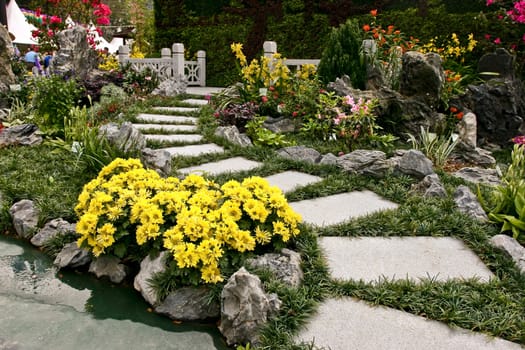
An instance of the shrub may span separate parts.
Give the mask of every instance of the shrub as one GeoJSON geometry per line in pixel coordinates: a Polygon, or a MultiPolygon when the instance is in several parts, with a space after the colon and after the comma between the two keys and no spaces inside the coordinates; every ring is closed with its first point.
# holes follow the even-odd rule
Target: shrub
{"type": "Polygon", "coordinates": [[[297,225],[301,217],[291,209],[281,191],[276,187],[271,187],[266,180],[256,177],[245,178],[242,183],[232,180],[221,186],[200,176],[192,174],[182,180],[172,177],[162,178],[153,170],[145,170],[138,159],[123,160],[119,158],[101,170],[97,178],[85,185],[75,209],[78,216],[77,231],[80,235],[78,245],[88,248],[96,256],[103,254],[113,254],[122,258],[137,254],[145,255],[152,250],[166,249],[171,252],[176,263],[181,284],[214,283],[222,281],[221,268],[240,262],[239,257],[253,251],[275,247],[281,248],[293,237],[299,234],[297,225]]]}
{"type": "Polygon", "coordinates": [[[32,79],[31,83],[34,89],[31,103],[38,126],[42,131],[51,136],[63,137],[65,121],[69,115],[70,111],[77,103],[80,93],[80,89],[76,81],[72,79],[65,79],[59,75],[52,75],[49,77],[41,77],[32,79]]]}
{"type": "Polygon", "coordinates": [[[350,77],[353,87],[361,89],[365,88],[366,70],[366,63],[361,55],[362,37],[360,28],[356,20],[348,20],[347,22],[333,29],[327,40],[318,69],[319,78],[326,83],[333,81],[337,78],[347,74],[350,77]]]}
{"type": "Polygon", "coordinates": [[[441,168],[445,165],[446,161],[460,140],[458,136],[454,134],[439,135],[431,132],[427,129],[424,129],[421,125],[419,139],[416,139],[413,135],[409,134],[409,140],[411,143],[413,149],[419,150],[427,156],[437,168],[441,168]]]}
{"type": "Polygon", "coordinates": [[[123,76],[123,88],[128,94],[132,94],[141,96],[146,95],[152,92],[159,85],[159,81],[158,76],[155,72],[148,67],[141,71],[137,71],[129,64],[122,68],[123,76]]]}
{"type": "Polygon", "coordinates": [[[502,184],[497,186],[492,193],[492,199],[495,203],[495,207],[489,211],[488,216],[491,221],[495,223],[502,224],[501,232],[511,232],[515,239],[522,239],[525,232],[525,145],[521,144],[515,144],[511,156],[512,162],[505,173],[502,179],[502,184]]]}

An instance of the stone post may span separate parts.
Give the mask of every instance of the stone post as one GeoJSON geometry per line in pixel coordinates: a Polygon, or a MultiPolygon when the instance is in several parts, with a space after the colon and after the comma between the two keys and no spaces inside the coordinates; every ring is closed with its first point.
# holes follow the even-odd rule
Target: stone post
{"type": "Polygon", "coordinates": [[[161,58],[164,59],[171,59],[171,50],[168,48],[162,48],[161,51],[161,58]]]}
{"type": "Polygon", "coordinates": [[[199,85],[202,86],[206,86],[206,52],[200,49],[197,53],[197,61],[199,68],[199,85]]]}
{"type": "Polygon", "coordinates": [[[177,80],[179,76],[180,77],[184,77],[185,75],[185,67],[184,60],[185,62],[184,53],[184,45],[181,43],[176,43],[172,45],[172,63],[173,75],[177,80]]]}
{"type": "Polygon", "coordinates": [[[125,60],[126,62],[129,58],[130,49],[129,47],[124,45],[125,46],[119,46],[118,53],[119,53],[118,58],[120,64],[122,65],[126,63],[125,60]]]}
{"type": "Polygon", "coordinates": [[[277,46],[276,42],[272,41],[265,41],[263,44],[264,56],[270,59],[272,59],[274,54],[277,53],[277,46]]]}

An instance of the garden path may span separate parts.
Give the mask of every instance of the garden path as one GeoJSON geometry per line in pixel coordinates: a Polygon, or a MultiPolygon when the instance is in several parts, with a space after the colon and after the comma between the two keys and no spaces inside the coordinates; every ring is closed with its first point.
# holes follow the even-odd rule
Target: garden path
{"type": "MultiPolygon", "coordinates": [[[[459,328],[452,328],[445,324],[388,307],[370,305],[354,298],[346,297],[337,299],[329,299],[322,302],[317,311],[295,338],[297,343],[303,342],[334,350],[427,349],[432,350],[473,349],[523,349],[520,345],[498,338],[489,337],[483,334],[459,328]]],[[[329,268],[331,278],[341,280],[361,280],[372,283],[379,283],[383,280],[413,279],[416,283],[425,279],[444,281],[454,278],[464,279],[477,278],[483,284],[495,276],[470,249],[459,240],[448,237],[392,237],[388,238],[368,237],[355,238],[343,237],[320,237],[319,242],[329,268]]],[[[290,203],[307,224],[321,227],[333,225],[374,212],[397,209],[397,205],[369,191],[355,191],[290,203]]],[[[256,168],[263,164],[240,157],[234,157],[216,162],[202,164],[177,170],[181,175],[193,172],[215,175],[220,173],[242,171],[256,168]]],[[[285,193],[298,187],[322,180],[318,177],[295,171],[289,171],[265,177],[271,184],[280,187],[285,193]]],[[[165,147],[172,155],[197,156],[206,153],[224,152],[223,148],[200,139],[193,145],[165,147]]],[[[148,114],[149,122],[159,124],[150,130],[149,139],[154,139],[154,130],[169,125],[179,125],[188,123],[160,114],[154,117],[148,114]]],[[[178,112],[196,111],[206,100],[191,99],[184,102],[195,105],[194,110],[157,108],[157,111],[178,112]]],[[[204,96],[218,91],[217,89],[193,88],[187,93],[204,96]]],[[[163,128],[162,134],[165,138],[168,130],[163,128]]]]}

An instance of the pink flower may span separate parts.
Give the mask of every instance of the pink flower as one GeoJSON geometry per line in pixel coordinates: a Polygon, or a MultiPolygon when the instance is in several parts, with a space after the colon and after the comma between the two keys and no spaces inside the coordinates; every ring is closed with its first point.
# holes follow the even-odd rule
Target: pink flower
{"type": "Polygon", "coordinates": [[[145,80],[150,81],[151,81],[152,77],[151,76],[147,76],[146,75],[145,80]]]}
{"type": "Polygon", "coordinates": [[[513,138],[512,139],[513,143],[523,145],[525,145],[525,135],[520,135],[522,136],[517,136],[513,138]]]}
{"type": "Polygon", "coordinates": [[[52,16],[50,19],[50,23],[53,24],[58,24],[62,23],[62,19],[60,17],[56,16],[52,16]]]}
{"type": "Polygon", "coordinates": [[[343,103],[347,105],[354,105],[355,103],[353,97],[349,95],[347,95],[343,97],[343,103]]]}
{"type": "Polygon", "coordinates": [[[489,6],[493,4],[494,2],[494,0],[486,0],[486,6],[489,6]]]}
{"type": "Polygon", "coordinates": [[[484,36],[486,40],[490,40],[491,36],[490,34],[485,34],[484,36]]]}
{"type": "Polygon", "coordinates": [[[494,43],[499,45],[500,43],[501,45],[501,40],[499,37],[497,38],[493,41],[494,43]]]}
{"type": "Polygon", "coordinates": [[[269,102],[268,101],[268,97],[266,96],[262,96],[261,99],[263,103],[269,102]]]}
{"type": "Polygon", "coordinates": [[[98,17],[96,20],[97,24],[100,25],[108,25],[110,24],[110,20],[109,17],[98,17]]]}

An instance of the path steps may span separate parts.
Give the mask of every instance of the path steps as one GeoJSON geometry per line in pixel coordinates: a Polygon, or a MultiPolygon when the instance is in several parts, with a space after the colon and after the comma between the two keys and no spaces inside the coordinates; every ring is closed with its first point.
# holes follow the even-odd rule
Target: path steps
{"type": "MultiPolygon", "coordinates": [[[[322,302],[315,313],[295,338],[296,343],[304,342],[333,350],[380,350],[385,349],[424,350],[448,350],[523,349],[519,344],[458,328],[453,329],[445,324],[391,308],[380,306],[371,306],[362,301],[347,297],[338,299],[329,299],[322,302]]],[[[393,237],[389,238],[375,237],[319,237],[319,244],[329,268],[330,278],[346,281],[359,280],[369,283],[381,283],[386,280],[409,279],[417,283],[428,278],[438,282],[450,280],[475,278],[482,284],[495,277],[472,251],[458,239],[447,237],[393,237]]],[[[398,205],[385,199],[370,191],[354,191],[289,203],[293,209],[300,214],[306,224],[322,227],[340,224],[356,218],[387,210],[396,210],[398,205]]],[[[223,173],[253,170],[263,164],[241,157],[234,157],[222,160],[179,169],[178,173],[185,175],[192,173],[214,176],[223,173]]],[[[278,187],[285,193],[322,180],[322,178],[297,171],[286,171],[266,177],[270,184],[278,187]]],[[[163,148],[175,156],[193,156],[207,153],[224,152],[223,148],[213,144],[202,144],[163,148]]],[[[197,110],[186,107],[158,107],[156,111],[175,113],[187,113],[197,110]]],[[[202,88],[195,88],[187,93],[204,96],[216,92],[202,88]]],[[[146,114],[141,121],[163,123],[169,120],[146,114]]],[[[204,105],[206,101],[185,100],[196,106],[204,105]]],[[[175,124],[182,122],[173,118],[169,123],[175,124]]]]}

